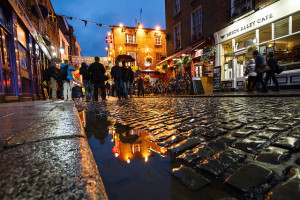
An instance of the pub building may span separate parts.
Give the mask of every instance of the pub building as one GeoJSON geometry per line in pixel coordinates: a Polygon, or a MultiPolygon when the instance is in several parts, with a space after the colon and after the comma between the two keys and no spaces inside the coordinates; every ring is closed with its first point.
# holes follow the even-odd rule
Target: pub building
{"type": "Polygon", "coordinates": [[[47,39],[41,36],[34,26],[32,21],[27,14],[23,1],[4,0],[0,2],[0,102],[11,102],[33,100],[38,100],[41,96],[41,86],[42,70],[47,68],[51,59],[51,55],[46,43],[47,39]]]}
{"type": "MultiPolygon", "coordinates": [[[[300,88],[300,4],[294,0],[279,0],[263,8],[259,7],[232,21],[230,25],[214,34],[216,47],[215,66],[221,66],[221,85],[234,90],[241,89],[245,89],[246,78],[244,75],[245,67],[252,56],[253,49],[257,49],[266,59],[268,52],[274,52],[276,58],[283,72],[277,76],[281,88],[300,88]]],[[[273,86],[271,79],[267,86],[273,86]]]]}

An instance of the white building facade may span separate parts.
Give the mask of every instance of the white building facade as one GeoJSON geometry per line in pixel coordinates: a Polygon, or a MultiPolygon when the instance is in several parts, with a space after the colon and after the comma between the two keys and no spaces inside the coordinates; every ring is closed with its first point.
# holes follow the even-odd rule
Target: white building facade
{"type": "MultiPolygon", "coordinates": [[[[280,86],[287,87],[300,87],[300,4],[299,0],[280,0],[261,9],[253,10],[247,13],[231,22],[231,25],[219,31],[214,34],[216,47],[215,66],[221,66],[221,80],[228,88],[238,89],[245,88],[245,76],[244,78],[245,67],[252,55],[251,49],[256,48],[262,55],[266,57],[267,53],[273,51],[279,64],[284,71],[279,75],[277,76],[280,86]]],[[[270,82],[267,84],[271,85],[274,83],[270,82]]]]}

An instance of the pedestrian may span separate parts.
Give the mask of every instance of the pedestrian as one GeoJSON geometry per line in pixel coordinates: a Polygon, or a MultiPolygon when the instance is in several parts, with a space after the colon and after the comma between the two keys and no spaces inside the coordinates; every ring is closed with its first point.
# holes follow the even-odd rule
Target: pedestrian
{"type": "Polygon", "coordinates": [[[138,98],[140,95],[140,91],[142,94],[144,98],[144,82],[141,76],[140,76],[138,80],[138,98]]]}
{"type": "Polygon", "coordinates": [[[250,59],[248,65],[246,66],[246,70],[248,74],[248,79],[247,92],[252,92],[254,87],[256,83],[257,72],[256,74],[255,69],[255,61],[252,57],[252,59],[250,59]]]}
{"type": "Polygon", "coordinates": [[[267,90],[265,81],[263,80],[263,76],[265,71],[264,68],[265,68],[264,63],[264,59],[262,55],[261,57],[261,55],[256,49],[253,53],[253,57],[255,60],[255,69],[257,73],[257,81],[262,87],[261,91],[264,92],[268,92],[268,90],[267,90]]]}
{"type": "Polygon", "coordinates": [[[110,93],[110,84],[108,80],[106,83],[106,87],[107,95],[108,96],[112,95],[110,93]]]}
{"type": "Polygon", "coordinates": [[[130,97],[130,98],[134,97],[132,96],[133,92],[133,87],[134,77],[134,73],[131,67],[128,68],[129,78],[129,83],[130,97]]]}
{"type": "Polygon", "coordinates": [[[103,64],[100,63],[100,59],[97,55],[95,58],[95,62],[90,65],[88,69],[91,75],[91,79],[92,83],[94,86],[94,95],[95,101],[98,101],[98,92],[99,88],[101,89],[101,93],[102,101],[106,101],[105,81],[105,69],[103,65],[103,64]]]}
{"type": "Polygon", "coordinates": [[[274,56],[274,53],[273,52],[269,52],[268,54],[268,58],[267,63],[270,67],[270,69],[266,74],[266,81],[265,79],[266,85],[271,77],[274,83],[276,88],[275,89],[276,91],[280,91],[279,84],[277,79],[275,75],[275,74],[279,68],[277,61],[274,56]]]}
{"type": "Polygon", "coordinates": [[[71,65],[69,64],[68,60],[65,60],[60,66],[60,70],[62,71],[64,67],[67,67],[67,74],[66,78],[63,78],[62,81],[63,85],[63,89],[64,101],[68,101],[66,100],[72,101],[72,92],[73,78],[72,71],[75,71],[75,68],[71,65]]]}
{"type": "Polygon", "coordinates": [[[116,87],[114,81],[112,82],[111,91],[111,96],[116,97],[116,87]]]}
{"type": "Polygon", "coordinates": [[[85,62],[84,61],[81,65],[80,71],[79,74],[82,75],[84,88],[85,88],[86,101],[88,102],[90,98],[89,97],[89,89],[91,92],[91,99],[93,100],[95,99],[94,94],[94,90],[91,80],[91,76],[88,68],[89,68],[85,62]]]}
{"type": "Polygon", "coordinates": [[[116,90],[117,98],[118,96],[119,100],[121,99],[122,91],[122,82],[123,72],[121,66],[122,64],[117,60],[116,59],[115,66],[112,67],[111,72],[111,76],[113,77],[116,90]]]}
{"type": "Polygon", "coordinates": [[[50,66],[47,71],[48,76],[50,79],[50,80],[52,87],[52,100],[55,101],[57,100],[57,77],[59,69],[57,68],[57,64],[55,62],[51,62],[50,65],[50,66]]]}
{"type": "Polygon", "coordinates": [[[124,98],[127,99],[128,97],[129,81],[129,70],[127,68],[125,61],[123,61],[122,64],[123,77],[122,78],[123,84],[124,98]]]}

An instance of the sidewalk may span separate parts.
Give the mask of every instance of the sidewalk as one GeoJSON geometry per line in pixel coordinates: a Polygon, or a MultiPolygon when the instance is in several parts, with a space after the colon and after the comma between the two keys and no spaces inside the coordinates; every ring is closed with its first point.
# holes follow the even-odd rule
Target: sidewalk
{"type": "Polygon", "coordinates": [[[35,102],[4,104],[0,104],[0,127],[1,131],[0,136],[0,198],[5,199],[108,199],[92,153],[89,146],[76,109],[73,103],[39,101],[35,102]]]}

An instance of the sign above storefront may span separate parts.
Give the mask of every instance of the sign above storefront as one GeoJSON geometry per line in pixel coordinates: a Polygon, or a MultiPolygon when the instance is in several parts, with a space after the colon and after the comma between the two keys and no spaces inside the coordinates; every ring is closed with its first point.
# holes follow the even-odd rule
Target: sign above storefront
{"type": "Polygon", "coordinates": [[[110,37],[106,37],[106,43],[112,43],[112,38],[110,37]]]}
{"type": "Polygon", "coordinates": [[[221,43],[230,39],[232,39],[240,35],[244,34],[248,32],[256,29],[260,27],[271,23],[275,21],[290,15],[296,12],[300,11],[300,3],[295,0],[281,0],[250,15],[240,20],[235,22],[231,25],[219,31],[214,34],[216,43],[221,43]]]}
{"type": "Polygon", "coordinates": [[[195,58],[199,57],[203,55],[203,49],[199,49],[201,50],[196,51],[194,58],[195,58]]]}

